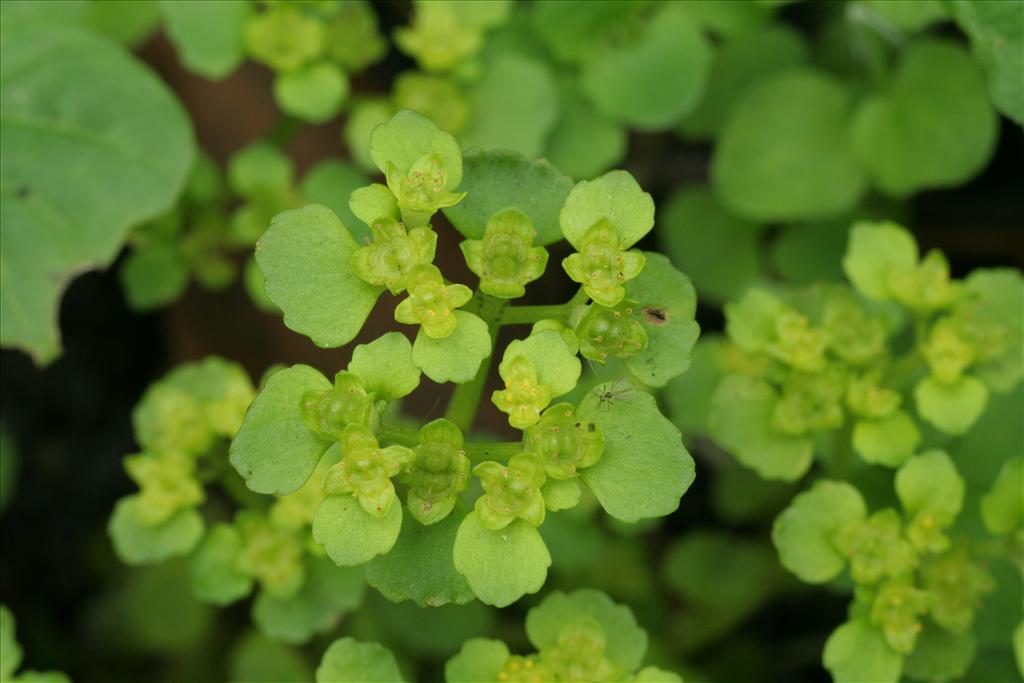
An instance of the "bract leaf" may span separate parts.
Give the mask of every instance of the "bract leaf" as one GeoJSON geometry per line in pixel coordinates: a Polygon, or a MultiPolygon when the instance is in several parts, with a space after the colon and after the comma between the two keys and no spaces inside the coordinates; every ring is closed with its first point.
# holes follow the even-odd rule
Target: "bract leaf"
{"type": "Polygon", "coordinates": [[[393,164],[396,169],[404,175],[408,174],[416,162],[428,155],[436,155],[445,172],[446,182],[444,189],[453,191],[462,181],[462,155],[458,144],[452,136],[442,131],[428,118],[409,110],[401,110],[386,123],[375,127],[370,136],[370,151],[372,159],[382,173],[387,173],[389,164],[393,164]]]}
{"type": "Polygon", "coordinates": [[[643,191],[631,174],[621,170],[613,170],[591,181],[580,181],[570,192],[560,213],[559,221],[563,235],[575,247],[580,246],[580,240],[600,219],[607,219],[616,230],[621,240],[621,248],[626,249],[638,241],[651,230],[654,223],[654,202],[650,195],[643,191]]]}
{"type": "Polygon", "coordinates": [[[522,519],[516,519],[501,530],[495,531],[485,528],[477,521],[475,512],[470,512],[461,523],[456,534],[453,556],[456,569],[465,576],[472,590],[483,603],[503,608],[526,594],[537,592],[543,586],[551,560],[547,547],[536,528],[522,519]]]}
{"type": "Polygon", "coordinates": [[[256,259],[265,278],[264,288],[268,296],[284,313],[284,323],[292,330],[310,337],[317,346],[332,348],[347,344],[358,334],[382,290],[363,281],[350,266],[351,256],[359,246],[335,214],[326,207],[316,204],[278,214],[257,244],[256,259]]]}
{"type": "Polygon", "coordinates": [[[1005,462],[991,488],[981,501],[982,518],[987,529],[992,533],[1002,535],[1008,534],[1024,526],[1024,457],[1018,456],[1005,462]]]}
{"type": "Polygon", "coordinates": [[[465,604],[473,600],[475,596],[465,578],[457,572],[452,558],[456,534],[466,513],[460,504],[440,522],[425,526],[410,515],[404,516],[400,533],[394,546],[387,554],[374,558],[365,567],[366,581],[389,600],[396,602],[411,600],[421,607],[436,607],[450,603],[465,604]]]}
{"type": "Polygon", "coordinates": [[[363,643],[347,637],[333,642],[325,652],[316,673],[316,683],[405,683],[392,653],[381,645],[374,643],[363,643]]]}
{"type": "Polygon", "coordinates": [[[646,385],[660,387],[689,368],[692,350],[701,330],[695,319],[697,298],[695,290],[688,277],[673,267],[665,255],[646,251],[646,265],[638,276],[626,284],[626,300],[636,302],[634,306],[639,312],[638,319],[646,332],[648,341],[647,346],[624,362],[631,373],[646,385]]]}
{"type": "Polygon", "coordinates": [[[965,484],[949,456],[944,451],[932,450],[916,456],[905,462],[896,473],[895,482],[896,491],[902,505],[909,518],[922,514],[932,514],[937,513],[948,516],[950,523],[960,513],[965,491],[965,484]]]}
{"type": "Polygon", "coordinates": [[[276,640],[293,644],[304,643],[316,634],[325,632],[337,625],[345,611],[353,609],[361,603],[366,584],[362,573],[358,568],[338,567],[327,558],[316,558],[308,562],[306,579],[300,591],[295,595],[286,599],[275,596],[267,590],[262,590],[253,603],[252,610],[253,620],[263,633],[276,640]]]}
{"type": "Polygon", "coordinates": [[[648,393],[610,383],[597,386],[583,398],[577,414],[581,419],[594,421],[604,437],[603,455],[596,464],[582,471],[581,479],[594,493],[605,510],[614,517],[626,522],[635,522],[642,518],[661,517],[677,510],[680,499],[695,479],[695,466],[692,458],[683,444],[681,435],[674,425],[660,413],[653,397],[648,393]]]}
{"type": "Polygon", "coordinates": [[[371,235],[368,222],[356,217],[349,204],[350,195],[367,184],[367,179],[362,173],[344,162],[336,159],[328,159],[319,163],[303,175],[300,185],[300,194],[310,202],[327,206],[338,216],[356,241],[361,244],[370,239],[371,235]]]}
{"type": "Polygon", "coordinates": [[[253,586],[253,579],[238,568],[238,558],[242,550],[242,539],[236,528],[232,525],[221,523],[209,530],[191,559],[190,566],[190,581],[193,593],[197,599],[220,606],[228,605],[248,595],[253,586]]]}
{"type": "Polygon", "coordinates": [[[794,436],[777,431],[772,424],[773,412],[779,398],[778,393],[767,383],[757,378],[734,373],[725,377],[715,390],[708,419],[709,430],[713,438],[746,466],[754,470],[763,478],[794,481],[803,476],[811,465],[813,457],[813,443],[808,437],[794,436]]]}
{"type": "Polygon", "coordinates": [[[559,591],[549,594],[539,605],[528,611],[525,627],[531,643],[541,652],[557,644],[559,635],[563,627],[581,618],[594,618],[602,625],[607,640],[604,656],[626,671],[632,671],[638,668],[642,662],[647,649],[647,634],[637,623],[636,619],[629,607],[617,604],[606,594],[593,589],[581,589],[568,594],[559,591]]]}
{"type": "Polygon", "coordinates": [[[895,683],[900,679],[903,663],[903,657],[889,647],[881,629],[871,624],[865,619],[856,619],[845,623],[832,633],[826,643],[823,655],[824,666],[831,672],[835,683],[861,683],[868,681],[875,683],[895,683]]]}
{"type": "Polygon", "coordinates": [[[115,551],[122,561],[132,566],[162,562],[169,558],[188,554],[201,539],[204,529],[203,517],[193,508],[180,510],[159,525],[148,524],[139,506],[138,496],[127,496],[118,501],[108,525],[108,533],[112,539],[115,551]]]}
{"type": "Polygon", "coordinates": [[[969,375],[963,375],[955,382],[947,384],[933,377],[928,377],[920,381],[915,387],[914,396],[919,415],[943,432],[958,435],[966,433],[980,417],[988,401],[988,388],[983,382],[969,375]]]}
{"type": "Polygon", "coordinates": [[[343,567],[363,564],[378,555],[389,552],[397,540],[402,522],[402,505],[392,504],[387,513],[381,517],[370,515],[354,497],[347,495],[334,495],[326,498],[317,509],[312,526],[313,539],[324,547],[329,557],[337,564],[343,567]]]}
{"type": "Polygon", "coordinates": [[[827,481],[816,482],[812,488],[796,496],[791,503],[776,519],[772,531],[772,539],[778,551],[781,564],[807,583],[823,583],[832,579],[841,572],[847,562],[834,545],[834,538],[839,529],[850,523],[864,519],[867,511],[864,501],[857,489],[847,483],[827,481]]]}
{"type": "Polygon", "coordinates": [[[915,451],[921,439],[921,433],[911,417],[904,410],[896,410],[888,416],[876,419],[861,419],[856,421],[852,435],[852,444],[857,453],[867,462],[888,467],[897,467],[905,462],[915,451]]]}
{"type": "Polygon", "coordinates": [[[445,664],[445,680],[449,683],[477,683],[498,680],[498,676],[510,654],[507,646],[501,641],[482,638],[474,638],[465,642],[458,653],[445,664]]]}
{"type": "Polygon", "coordinates": [[[915,241],[906,229],[894,223],[861,223],[854,224],[851,230],[847,250],[843,260],[843,267],[850,281],[860,293],[871,299],[882,300],[890,298],[887,274],[893,271],[904,271],[913,268],[918,260],[918,249],[915,241]]]}
{"type": "Polygon", "coordinates": [[[476,374],[482,361],[491,354],[491,340],[487,324],[476,315],[457,309],[454,314],[458,322],[455,331],[443,339],[431,338],[420,330],[413,344],[412,354],[413,362],[432,380],[437,383],[453,382],[462,383],[470,381],[476,374]]]}
{"type": "Polygon", "coordinates": [[[553,330],[544,330],[532,334],[524,339],[512,341],[506,348],[498,371],[504,379],[507,375],[509,369],[515,358],[522,356],[528,358],[536,369],[539,381],[551,391],[552,398],[556,398],[572,390],[576,385],[582,370],[582,363],[567,346],[560,333],[553,330]]]}
{"type": "Polygon", "coordinates": [[[286,495],[297,490],[308,480],[330,443],[314,434],[303,420],[301,405],[305,392],[331,390],[332,384],[315,369],[305,365],[297,365],[272,373],[250,406],[240,429],[230,446],[230,463],[243,478],[250,489],[258,493],[286,495]]]}
{"type": "Polygon", "coordinates": [[[413,361],[412,345],[405,336],[397,332],[389,332],[370,343],[356,346],[352,354],[352,359],[347,369],[362,379],[367,391],[377,393],[378,397],[391,400],[402,397],[412,392],[419,385],[421,372],[413,361]]]}
{"type": "Polygon", "coordinates": [[[463,181],[458,190],[468,193],[462,202],[442,210],[456,228],[467,239],[482,239],[490,217],[506,208],[517,208],[528,216],[537,231],[535,244],[546,245],[563,239],[558,222],[561,209],[573,185],[571,179],[563,175],[546,160],[531,161],[518,152],[500,150],[492,151],[473,150],[465,153],[463,181]]]}

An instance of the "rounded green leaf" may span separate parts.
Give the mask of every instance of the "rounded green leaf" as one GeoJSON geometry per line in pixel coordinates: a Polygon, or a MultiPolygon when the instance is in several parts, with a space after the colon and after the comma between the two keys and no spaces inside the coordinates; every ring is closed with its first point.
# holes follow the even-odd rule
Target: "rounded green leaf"
{"type": "Polygon", "coordinates": [[[641,665],[647,649],[647,634],[638,624],[635,617],[628,606],[616,604],[607,594],[591,589],[581,589],[568,594],[558,591],[549,594],[541,603],[528,612],[525,626],[528,637],[537,650],[543,651],[556,645],[563,627],[581,618],[589,617],[597,620],[603,627],[607,644],[603,655],[626,671],[633,671],[641,665]]]}
{"type": "Polygon", "coordinates": [[[843,260],[844,271],[856,289],[865,296],[879,301],[890,298],[887,280],[888,272],[910,270],[917,264],[919,253],[914,237],[904,228],[892,222],[874,223],[861,222],[854,225],[850,232],[848,247],[843,260]]]}
{"type": "Polygon", "coordinates": [[[240,0],[161,0],[160,5],[167,34],[179,53],[179,59],[187,69],[212,80],[220,80],[230,74],[244,60],[245,52],[243,32],[246,21],[252,12],[252,3],[240,0]]]}
{"type": "Polygon", "coordinates": [[[238,568],[238,559],[242,549],[242,538],[234,526],[222,523],[213,527],[203,539],[190,561],[191,590],[197,599],[221,606],[230,604],[248,595],[253,586],[253,579],[238,568]]]}
{"type": "Polygon", "coordinates": [[[665,556],[663,572],[667,585],[689,604],[699,605],[713,611],[743,616],[749,614],[767,598],[775,584],[777,565],[774,554],[767,545],[733,534],[718,531],[696,530],[674,541],[665,556]]]}
{"type": "MultiPolygon", "coordinates": [[[[362,222],[368,226],[372,226],[377,221],[385,218],[400,221],[400,210],[395,196],[387,186],[379,183],[373,183],[353,190],[348,196],[348,206],[352,213],[362,222]]],[[[372,230],[366,234],[372,238],[372,230]]]]}
{"type": "Polygon", "coordinates": [[[646,264],[643,271],[626,285],[626,299],[638,312],[637,318],[646,332],[648,342],[646,347],[625,361],[625,365],[635,377],[648,386],[663,387],[671,379],[685,372],[690,367],[691,353],[701,330],[695,319],[697,298],[695,290],[688,277],[673,267],[665,255],[646,251],[646,264]]]}
{"type": "Polygon", "coordinates": [[[946,384],[933,377],[928,377],[920,381],[915,387],[914,396],[919,415],[937,428],[948,434],[961,435],[967,432],[980,417],[988,401],[988,388],[983,382],[969,375],[964,375],[951,384],[946,384]]]}
{"type": "Polygon", "coordinates": [[[389,600],[396,602],[411,600],[421,607],[436,607],[450,603],[465,604],[476,598],[465,578],[456,571],[452,557],[456,534],[465,514],[464,508],[458,506],[440,522],[425,526],[410,515],[404,515],[401,531],[393,548],[386,554],[371,560],[365,567],[366,581],[389,600]]]}
{"type": "Polygon", "coordinates": [[[1024,22],[1024,4],[1017,2],[954,0],[946,4],[961,29],[969,36],[975,59],[987,73],[989,91],[996,108],[1019,124],[1024,125],[1024,83],[1020,77],[1024,67],[1024,31],[1020,30],[1024,22]]]}
{"type": "Polygon", "coordinates": [[[327,159],[316,165],[303,175],[300,185],[300,194],[310,202],[327,206],[338,216],[357,242],[361,244],[370,239],[371,235],[368,222],[358,219],[349,206],[349,197],[354,191],[366,185],[368,181],[363,174],[345,162],[335,159],[327,159]]]}
{"type": "Polygon", "coordinates": [[[376,392],[378,397],[391,400],[402,397],[412,392],[419,385],[421,372],[413,361],[412,345],[402,333],[390,332],[367,344],[361,344],[355,347],[347,370],[355,374],[362,380],[367,392],[376,392]]]}
{"type": "Polygon", "coordinates": [[[230,446],[230,462],[246,482],[247,487],[258,493],[286,495],[297,490],[309,479],[321,457],[330,444],[313,433],[303,420],[301,406],[303,396],[306,392],[330,390],[333,385],[318,371],[306,365],[297,365],[272,373],[250,406],[240,429],[230,446]]]}
{"type": "Polygon", "coordinates": [[[291,329],[312,339],[318,346],[332,348],[347,344],[358,334],[382,290],[368,284],[356,275],[350,265],[350,259],[359,246],[335,214],[322,205],[310,205],[303,208],[284,212],[275,216],[270,227],[257,244],[256,259],[265,278],[265,290],[268,296],[284,313],[284,323],[291,329]]]}
{"type": "Polygon", "coordinates": [[[903,657],[889,647],[881,630],[864,619],[857,619],[845,623],[832,633],[826,642],[822,662],[832,675],[834,683],[897,683],[900,679],[903,663],[903,657]]]}
{"type": "Polygon", "coordinates": [[[125,564],[134,565],[158,563],[172,557],[186,555],[196,546],[203,534],[204,528],[203,518],[196,510],[189,508],[178,511],[167,520],[157,525],[149,525],[140,511],[140,502],[138,496],[128,496],[119,500],[109,521],[108,529],[116,554],[125,564]]]}
{"type": "MultiPolygon", "coordinates": [[[[807,47],[799,32],[784,24],[776,25],[732,39],[719,46],[713,56],[707,80],[707,88],[695,109],[683,119],[679,130],[688,137],[711,137],[719,131],[732,107],[748,86],[769,74],[802,64],[807,60],[807,47]]],[[[722,6],[727,4],[720,1],[705,3],[706,6],[722,6]]],[[[751,7],[751,3],[731,3],[751,7]]]]}
{"type": "Polygon", "coordinates": [[[25,349],[39,363],[49,362],[59,354],[58,303],[63,290],[74,275],[112,262],[131,227],[169,210],[182,189],[192,165],[194,150],[191,128],[184,110],[156,75],[113,42],[84,31],[47,22],[18,21],[5,10],[0,37],[0,98],[4,104],[0,138],[4,190],[0,199],[0,244],[3,254],[3,293],[0,297],[0,344],[25,349]]]}
{"type": "Polygon", "coordinates": [[[659,129],[675,123],[695,107],[704,91],[711,55],[707,41],[683,8],[670,4],[647,22],[642,32],[635,40],[608,47],[582,67],[581,88],[600,111],[615,120],[645,130],[659,129]]]}
{"type": "Polygon", "coordinates": [[[942,681],[961,679],[967,672],[974,660],[977,648],[976,640],[972,633],[953,634],[935,625],[930,621],[925,621],[923,629],[918,635],[913,652],[904,661],[904,675],[917,680],[942,681]]]}
{"type": "Polygon", "coordinates": [[[386,174],[390,163],[403,175],[407,175],[417,161],[428,155],[436,155],[445,172],[446,180],[445,190],[454,190],[462,180],[462,157],[459,145],[451,135],[442,131],[429,119],[413,111],[403,110],[396,113],[388,122],[374,128],[370,136],[370,154],[378,169],[386,174]]]}
{"type": "Polygon", "coordinates": [[[712,163],[713,188],[720,200],[738,215],[756,221],[767,222],[821,218],[839,214],[853,207],[866,189],[864,174],[849,145],[847,131],[851,97],[844,86],[826,74],[807,69],[794,69],[776,73],[748,87],[735,104],[719,136],[712,163]]]}
{"type": "Polygon", "coordinates": [[[557,119],[559,103],[556,83],[550,69],[544,62],[513,54],[502,55],[486,65],[480,78],[467,93],[471,116],[460,136],[463,148],[508,149],[521,153],[531,159],[539,157],[544,149],[545,142],[557,119]]]}
{"type": "Polygon", "coordinates": [[[318,507],[313,520],[312,531],[314,541],[324,546],[328,556],[341,567],[363,564],[378,555],[386,553],[393,547],[398,537],[402,523],[402,506],[398,504],[391,505],[384,517],[371,516],[354,497],[346,495],[328,496],[318,507]]]}
{"type": "Polygon", "coordinates": [[[775,520],[772,531],[772,539],[779,553],[779,560],[783,566],[807,583],[824,583],[839,575],[846,563],[845,559],[834,545],[835,534],[845,525],[864,519],[867,511],[863,498],[855,488],[845,482],[819,481],[809,490],[796,496],[790,504],[775,520]]]}
{"type": "Polygon", "coordinates": [[[510,655],[508,648],[503,642],[482,638],[474,638],[465,642],[458,653],[445,664],[445,683],[479,683],[498,680],[498,675],[504,666],[510,655]]]}
{"type": "Polygon", "coordinates": [[[981,511],[985,526],[993,534],[1004,535],[1024,526],[1024,457],[1018,456],[1005,462],[991,488],[981,501],[981,511]]]}
{"type": "Polygon", "coordinates": [[[405,683],[392,652],[375,643],[363,643],[347,637],[333,642],[325,652],[316,673],[316,683],[405,683]]]}
{"type": "Polygon", "coordinates": [[[284,112],[300,119],[314,123],[324,123],[336,115],[349,92],[349,83],[345,72],[331,62],[321,62],[297,70],[279,74],[275,79],[273,89],[275,100],[284,112]]]}
{"type": "Polygon", "coordinates": [[[155,309],[174,301],[184,293],[189,283],[189,268],[185,258],[178,246],[174,244],[155,244],[150,246],[133,250],[123,263],[119,272],[119,278],[129,306],[136,311],[145,311],[155,309]]]}
{"type": "Polygon", "coordinates": [[[235,683],[280,683],[284,681],[291,683],[311,683],[313,679],[312,669],[300,652],[284,644],[270,640],[256,631],[250,631],[236,642],[231,652],[229,662],[230,682],[235,683]]]}
{"type": "Polygon", "coordinates": [[[962,48],[955,44],[933,40],[923,40],[911,44],[905,51],[900,65],[884,90],[859,104],[851,129],[853,148],[876,185],[887,194],[902,197],[921,190],[958,185],[973,177],[986,165],[994,150],[997,136],[997,118],[989,102],[982,73],[962,48]]]}
{"type": "Polygon", "coordinates": [[[613,170],[591,181],[580,181],[570,192],[560,213],[560,224],[563,235],[573,246],[578,247],[584,234],[601,219],[607,219],[615,228],[621,240],[621,248],[626,249],[638,241],[650,231],[654,223],[654,203],[651,195],[643,191],[631,174],[621,170],[613,170]]]}
{"type": "Polygon", "coordinates": [[[719,205],[706,187],[694,187],[675,194],[669,201],[657,224],[657,234],[672,262],[692,279],[702,299],[721,303],[738,297],[740,293],[763,276],[760,260],[760,242],[763,232],[762,227],[731,215],[719,205]]]}
{"type": "Polygon", "coordinates": [[[578,417],[596,423],[604,438],[604,449],[600,461],[581,472],[581,479],[593,492],[609,515],[626,522],[635,522],[643,518],[660,517],[670,514],[678,508],[680,499],[694,481],[695,466],[692,458],[683,444],[681,435],[674,425],[660,413],[653,397],[649,394],[615,384],[601,384],[589,392],[580,403],[578,417]]]}
{"type": "Polygon", "coordinates": [[[632,679],[632,683],[684,683],[682,677],[675,673],[653,666],[647,666],[636,673],[632,679]]]}
{"type": "Polygon", "coordinates": [[[413,362],[432,380],[437,383],[453,382],[462,383],[470,381],[476,374],[482,361],[491,354],[491,339],[486,323],[476,315],[456,309],[455,314],[459,324],[452,334],[442,339],[433,339],[420,330],[413,345],[413,362]]]}
{"type": "Polygon", "coordinates": [[[994,356],[989,355],[972,368],[972,373],[985,381],[994,392],[1005,393],[1016,387],[1024,374],[1024,354],[1018,353],[1024,345],[1024,277],[1020,271],[1012,268],[976,269],[966,278],[964,285],[966,305],[976,320],[985,324],[993,324],[1004,330],[1007,336],[1003,351],[994,356]]]}
{"type": "Polygon", "coordinates": [[[960,512],[965,492],[965,484],[949,456],[944,451],[932,450],[916,456],[905,462],[896,473],[895,482],[896,491],[904,510],[909,518],[922,514],[937,513],[948,516],[951,522],[960,512]]]}
{"type": "Polygon", "coordinates": [[[572,187],[571,179],[563,175],[546,160],[531,161],[518,152],[500,150],[494,151],[473,150],[466,153],[463,180],[458,190],[468,193],[462,202],[442,210],[455,227],[465,238],[482,239],[488,222],[493,215],[507,208],[517,208],[528,216],[537,231],[535,245],[546,245],[563,239],[558,222],[561,209],[572,187]]]}
{"type": "Polygon", "coordinates": [[[499,531],[495,531],[482,527],[477,520],[475,511],[464,518],[457,531],[453,554],[455,569],[465,576],[472,590],[483,603],[503,608],[528,593],[535,593],[543,586],[551,560],[548,550],[536,527],[518,518],[499,531]]]}
{"type": "Polygon", "coordinates": [[[544,330],[532,334],[526,338],[510,342],[506,348],[499,369],[501,376],[505,378],[514,359],[521,356],[529,359],[536,369],[539,382],[551,391],[552,399],[570,392],[576,385],[582,370],[581,362],[566,344],[560,333],[554,330],[544,330]]]}
{"type": "Polygon", "coordinates": [[[897,467],[904,463],[915,451],[921,439],[921,434],[913,420],[905,411],[898,410],[887,416],[877,419],[861,419],[856,421],[852,435],[852,445],[856,452],[867,462],[888,467],[897,467]]]}
{"type": "Polygon", "coordinates": [[[335,566],[329,559],[312,559],[307,565],[307,577],[301,589],[296,595],[286,599],[275,596],[267,590],[262,590],[253,603],[252,612],[253,621],[265,635],[279,641],[295,644],[306,642],[314,635],[328,631],[338,624],[345,611],[358,607],[362,600],[366,582],[360,569],[335,566]]]}
{"type": "Polygon", "coordinates": [[[668,415],[684,435],[684,440],[707,434],[711,400],[715,390],[725,373],[724,362],[724,342],[720,335],[705,336],[700,338],[693,351],[691,365],[687,372],[671,380],[666,386],[662,396],[665,401],[668,415]]]}
{"type": "Polygon", "coordinates": [[[780,395],[767,383],[752,376],[735,374],[726,376],[718,386],[714,393],[708,418],[708,426],[712,437],[741,463],[757,472],[763,478],[794,482],[806,473],[813,461],[813,442],[808,438],[789,435],[776,430],[772,422],[774,409],[780,395]]]}
{"type": "Polygon", "coordinates": [[[561,114],[548,140],[545,157],[559,170],[572,178],[585,179],[599,175],[618,163],[625,154],[628,142],[626,130],[622,126],[595,110],[577,90],[571,80],[563,80],[560,87],[561,114]]]}

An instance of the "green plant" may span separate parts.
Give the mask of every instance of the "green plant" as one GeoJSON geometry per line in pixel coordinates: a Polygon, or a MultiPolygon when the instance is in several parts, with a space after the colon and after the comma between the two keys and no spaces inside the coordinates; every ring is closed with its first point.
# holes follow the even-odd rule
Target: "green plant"
{"type": "Polygon", "coordinates": [[[627,249],[652,228],[654,204],[627,173],[619,171],[574,186],[548,165],[505,153],[473,155],[463,177],[463,157],[454,140],[418,114],[401,112],[374,132],[372,150],[388,181],[352,191],[350,210],[372,228],[373,240],[361,247],[328,207],[312,205],[279,213],[256,247],[268,297],[283,311],[285,324],[323,346],[338,347],[353,340],[384,290],[408,295],[393,308],[395,321],[419,327],[413,343],[397,331],[355,348],[349,366],[330,381],[310,366],[300,365],[270,371],[256,395],[238,366],[216,359],[180,367],[148,391],[134,414],[136,438],[145,451],[124,461],[141,492],[122,499],[111,518],[110,532],[121,559],[139,565],[191,554],[192,591],[203,600],[226,605],[261,587],[253,608],[254,621],[270,636],[298,642],[332,625],[341,612],[359,603],[363,580],[350,567],[365,566],[366,581],[390,599],[431,606],[472,601],[504,606],[542,588],[552,558],[538,530],[547,516],[578,505],[584,484],[611,516],[630,522],[671,513],[694,478],[692,460],[652,397],[630,383],[597,385],[576,402],[555,401],[577,386],[582,367],[577,351],[597,364],[619,358],[641,383],[659,387],[684,370],[697,335],[693,289],[661,256],[627,249]],[[508,324],[533,325],[529,336],[507,344],[498,371],[506,387],[490,397],[523,438],[496,442],[470,439],[499,328],[508,324]],[[579,250],[562,262],[567,275],[583,285],[569,303],[535,306],[509,305],[545,268],[548,245],[564,237],[579,250]],[[468,239],[462,243],[468,265],[482,278],[479,291],[448,281],[432,263],[437,237],[429,223],[440,207],[468,239]],[[422,373],[435,382],[458,384],[444,417],[418,426],[387,407],[419,385],[422,373]],[[198,508],[204,500],[203,482],[220,481],[245,509],[208,530],[198,508]],[[224,461],[223,438],[231,436],[230,463],[249,489],[245,492],[224,461]]]}
{"type": "MultiPolygon", "coordinates": [[[[505,642],[477,637],[467,641],[445,667],[445,679],[450,683],[474,683],[514,681],[633,681],[639,683],[679,683],[683,680],[676,675],[653,666],[641,667],[647,647],[647,634],[637,623],[629,608],[615,603],[605,594],[591,590],[581,590],[568,594],[557,592],[550,594],[527,614],[525,626],[528,637],[537,652],[527,655],[512,655],[505,642]]],[[[358,680],[404,680],[392,653],[378,645],[359,642],[351,638],[344,638],[334,642],[326,651],[317,673],[317,681],[358,680]]]]}
{"type": "MultiPolygon", "coordinates": [[[[1020,563],[1024,530],[1020,458],[1009,459],[1014,445],[997,443],[971,448],[958,442],[985,414],[990,394],[1017,395],[1024,370],[1020,350],[1024,344],[1024,279],[1013,269],[978,269],[961,282],[950,277],[945,257],[936,250],[921,257],[912,235],[893,223],[854,225],[843,265],[852,285],[820,284],[803,288],[752,289],[725,307],[727,339],[707,339],[708,384],[716,387],[704,410],[704,429],[742,464],[766,479],[802,482],[817,462],[819,477],[776,518],[772,535],[782,565],[806,583],[832,583],[848,567],[853,595],[848,621],[837,629],[825,646],[824,663],[837,681],[897,681],[902,673],[913,678],[958,678],[969,670],[979,645],[972,629],[976,612],[998,584],[986,567],[992,562],[1020,563]],[[880,468],[896,470],[894,478],[879,478],[880,468]]],[[[669,393],[689,402],[694,388],[682,378],[669,393]]],[[[1000,591],[1018,592],[1020,577],[1010,577],[1000,591]]],[[[1003,644],[1017,637],[1003,632],[1003,644]]]]}

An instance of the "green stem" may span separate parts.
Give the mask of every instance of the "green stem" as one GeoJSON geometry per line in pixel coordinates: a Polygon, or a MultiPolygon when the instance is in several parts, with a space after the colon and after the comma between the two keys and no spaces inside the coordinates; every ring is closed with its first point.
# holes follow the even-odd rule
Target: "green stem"
{"type": "Polygon", "coordinates": [[[379,430],[379,441],[382,442],[386,441],[390,444],[395,444],[409,447],[413,447],[419,444],[418,431],[412,428],[398,425],[382,423],[379,430]]]}
{"type": "Polygon", "coordinates": [[[584,288],[580,287],[570,301],[564,304],[544,305],[509,306],[505,309],[500,321],[500,325],[532,324],[540,320],[551,319],[566,322],[573,309],[578,306],[585,304],[588,299],[584,288]]]}
{"type": "Polygon", "coordinates": [[[522,451],[523,447],[521,442],[465,442],[464,449],[472,462],[479,462],[487,460],[502,461],[506,461],[511,457],[522,451]]]}
{"type": "Polygon", "coordinates": [[[829,469],[829,476],[834,479],[844,481],[850,477],[852,462],[852,450],[851,446],[852,430],[852,423],[848,419],[843,426],[833,434],[833,448],[831,465],[829,469]]]}
{"type": "Polygon", "coordinates": [[[479,315],[487,323],[490,334],[490,342],[491,352],[482,362],[475,377],[467,383],[457,385],[446,410],[445,417],[456,425],[464,433],[468,433],[472,428],[494,355],[496,342],[503,311],[507,305],[506,301],[478,293],[479,301],[479,315]]]}
{"type": "Polygon", "coordinates": [[[532,324],[540,320],[549,319],[564,321],[571,309],[567,303],[559,305],[544,305],[510,306],[506,308],[500,321],[500,325],[532,324]]]}

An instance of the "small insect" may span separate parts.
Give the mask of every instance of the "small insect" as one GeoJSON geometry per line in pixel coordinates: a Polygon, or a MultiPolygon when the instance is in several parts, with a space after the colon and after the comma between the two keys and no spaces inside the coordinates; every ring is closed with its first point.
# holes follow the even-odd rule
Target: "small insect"
{"type": "Polygon", "coordinates": [[[622,378],[610,385],[606,385],[597,388],[590,393],[598,399],[598,405],[599,409],[607,409],[613,406],[616,401],[620,401],[629,403],[636,392],[635,385],[628,379],[622,378]]]}

